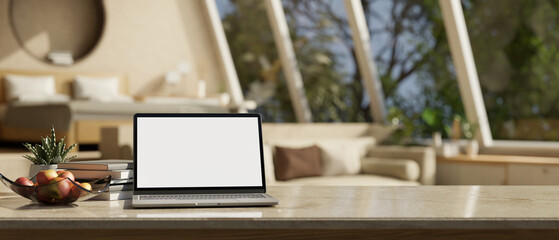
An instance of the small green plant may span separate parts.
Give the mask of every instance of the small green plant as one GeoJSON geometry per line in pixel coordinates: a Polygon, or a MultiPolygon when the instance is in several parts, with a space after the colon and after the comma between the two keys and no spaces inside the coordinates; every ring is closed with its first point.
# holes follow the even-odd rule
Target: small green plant
{"type": "Polygon", "coordinates": [[[459,115],[455,115],[453,120],[453,124],[450,126],[445,126],[445,130],[448,136],[450,136],[453,140],[457,140],[461,138],[466,138],[464,139],[472,140],[475,138],[477,131],[479,127],[479,124],[475,123],[469,122],[466,118],[459,115]]]}
{"type": "Polygon", "coordinates": [[[66,148],[65,138],[64,136],[58,144],[56,140],[54,125],[51,128],[51,135],[45,138],[41,137],[42,144],[36,144],[34,145],[27,143],[22,144],[35,156],[26,155],[22,156],[35,164],[55,164],[63,162],[67,162],[78,156],[76,155],[66,158],[67,154],[78,144],[72,144],[70,147],[66,148]]]}
{"type": "Polygon", "coordinates": [[[464,119],[462,122],[462,130],[463,134],[466,139],[471,140],[475,138],[479,125],[476,123],[472,123],[464,119]]]}

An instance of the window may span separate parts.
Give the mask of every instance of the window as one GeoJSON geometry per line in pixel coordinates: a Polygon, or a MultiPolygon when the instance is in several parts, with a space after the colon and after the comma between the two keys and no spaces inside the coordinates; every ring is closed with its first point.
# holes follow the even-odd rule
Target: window
{"type": "Polygon", "coordinates": [[[489,1],[471,0],[464,0],[462,3],[466,22],[478,73],[481,87],[493,138],[507,140],[534,140],[555,141],[559,140],[559,63],[559,1],[505,0],[493,0],[489,1]]]}
{"type": "Polygon", "coordinates": [[[222,19],[222,23],[233,59],[243,93],[246,99],[257,101],[258,108],[254,111],[260,113],[266,122],[293,122],[295,118],[286,84],[282,72],[281,65],[263,1],[259,0],[215,0],[222,19]]]}
{"type": "Polygon", "coordinates": [[[445,135],[445,127],[451,125],[455,115],[464,115],[464,112],[444,27],[441,12],[437,1],[410,0],[400,1],[364,0],[362,4],[370,31],[372,49],[381,79],[387,107],[389,120],[395,123],[402,124],[405,135],[409,135],[413,137],[429,137],[435,131],[441,132],[445,135]]]}
{"type": "Polygon", "coordinates": [[[294,49],[302,76],[309,106],[311,110],[314,122],[356,122],[371,121],[368,97],[366,97],[364,89],[353,52],[354,48],[350,28],[347,22],[346,13],[343,1],[335,0],[304,1],[292,0],[282,0],[283,6],[293,43],[294,49]]]}

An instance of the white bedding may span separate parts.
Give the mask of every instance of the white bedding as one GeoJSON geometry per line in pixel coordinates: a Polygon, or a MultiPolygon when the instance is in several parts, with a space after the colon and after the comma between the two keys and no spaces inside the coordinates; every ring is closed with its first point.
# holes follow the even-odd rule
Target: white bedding
{"type": "Polygon", "coordinates": [[[75,119],[84,119],[85,117],[89,117],[89,119],[96,117],[101,117],[105,118],[111,116],[116,118],[121,117],[131,117],[136,113],[212,113],[227,112],[226,108],[219,106],[215,106],[196,104],[198,105],[179,103],[149,103],[139,102],[127,103],[123,102],[119,103],[109,103],[111,104],[86,101],[70,101],[70,107],[75,114],[75,119]]]}

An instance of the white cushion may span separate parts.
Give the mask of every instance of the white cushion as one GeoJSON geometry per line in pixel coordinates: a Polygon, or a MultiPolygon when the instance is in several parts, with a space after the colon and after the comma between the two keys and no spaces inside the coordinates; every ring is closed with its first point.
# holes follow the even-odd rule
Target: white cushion
{"type": "Polygon", "coordinates": [[[361,157],[360,156],[359,146],[354,143],[356,141],[329,140],[331,141],[319,141],[319,146],[322,151],[323,175],[328,176],[350,174],[358,174],[361,168],[360,161],[361,157]]]}
{"type": "Polygon", "coordinates": [[[83,76],[77,76],[74,83],[74,90],[75,98],[78,99],[97,100],[98,102],[101,98],[104,101],[111,101],[114,97],[119,96],[119,77],[109,77],[103,78],[83,76]]]}
{"type": "Polygon", "coordinates": [[[17,99],[17,101],[22,102],[36,102],[55,103],[68,102],[70,99],[70,97],[66,95],[59,94],[49,95],[44,95],[34,94],[24,93],[26,94],[21,94],[17,99]]]}
{"type": "Polygon", "coordinates": [[[22,94],[29,95],[53,95],[56,93],[55,86],[55,81],[53,76],[29,76],[8,74],[4,76],[5,80],[6,87],[5,91],[6,95],[8,101],[17,100],[22,94]]]}
{"type": "Polygon", "coordinates": [[[362,172],[366,174],[376,174],[394,177],[399,179],[411,181],[418,181],[420,174],[420,168],[418,163],[410,159],[384,158],[369,157],[371,158],[364,158],[362,161],[362,172]]]}
{"type": "Polygon", "coordinates": [[[324,176],[342,175],[349,174],[358,174],[361,169],[361,159],[365,156],[369,149],[373,147],[375,143],[375,139],[371,137],[364,137],[360,138],[336,139],[289,139],[279,140],[281,139],[268,140],[267,143],[272,146],[272,151],[274,150],[274,146],[278,146],[298,148],[316,145],[321,148],[321,158],[323,167],[322,172],[324,176]]]}

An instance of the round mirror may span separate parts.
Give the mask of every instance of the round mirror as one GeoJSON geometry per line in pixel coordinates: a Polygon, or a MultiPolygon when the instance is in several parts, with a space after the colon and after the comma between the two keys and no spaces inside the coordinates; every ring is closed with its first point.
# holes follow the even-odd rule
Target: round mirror
{"type": "Polygon", "coordinates": [[[58,65],[70,65],[86,56],[92,51],[100,39],[103,31],[105,15],[102,0],[28,0],[24,1],[18,0],[10,0],[10,17],[12,30],[19,43],[28,53],[37,58],[46,62],[58,65]]]}

